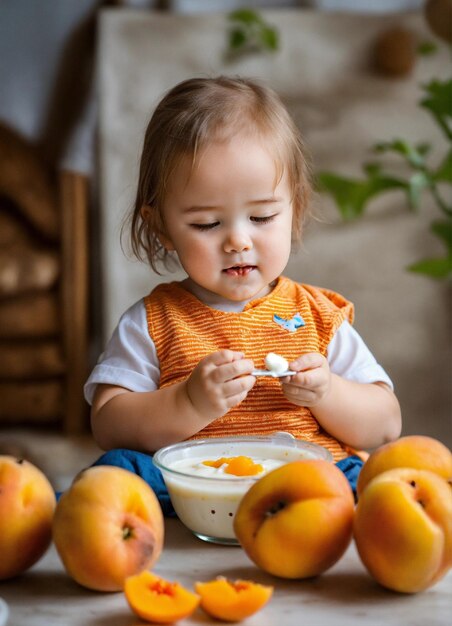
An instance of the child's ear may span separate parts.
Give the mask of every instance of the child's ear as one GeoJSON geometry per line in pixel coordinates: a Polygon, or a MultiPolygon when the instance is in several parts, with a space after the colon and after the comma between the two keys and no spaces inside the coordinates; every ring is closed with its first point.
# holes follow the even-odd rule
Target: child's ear
{"type": "Polygon", "coordinates": [[[158,238],[160,242],[165,249],[166,251],[171,252],[169,251],[174,251],[175,249],[169,237],[162,232],[158,233],[158,238]]]}
{"type": "Polygon", "coordinates": [[[143,221],[144,222],[149,222],[152,218],[152,208],[148,205],[146,204],[142,205],[142,206],[140,210],[140,214],[143,221]]]}
{"type": "Polygon", "coordinates": [[[151,206],[145,204],[141,208],[140,212],[143,222],[148,223],[152,223],[152,229],[154,232],[156,231],[157,236],[162,246],[168,251],[173,251],[174,247],[169,237],[163,232],[162,225],[158,224],[159,225],[155,224],[155,215],[153,215],[153,209],[151,206]]]}

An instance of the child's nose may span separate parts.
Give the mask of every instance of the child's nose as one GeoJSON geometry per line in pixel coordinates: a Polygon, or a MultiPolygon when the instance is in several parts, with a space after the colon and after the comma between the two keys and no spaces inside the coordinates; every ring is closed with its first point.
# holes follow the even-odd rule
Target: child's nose
{"type": "Polygon", "coordinates": [[[251,239],[248,234],[244,229],[234,229],[229,232],[224,244],[224,248],[226,252],[242,252],[248,250],[252,248],[252,243],[251,239]]]}

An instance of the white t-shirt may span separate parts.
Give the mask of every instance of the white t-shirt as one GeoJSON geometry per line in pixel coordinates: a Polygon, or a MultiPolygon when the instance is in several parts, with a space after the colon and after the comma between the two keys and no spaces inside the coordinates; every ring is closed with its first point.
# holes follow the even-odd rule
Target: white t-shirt
{"type": "MultiPolygon", "coordinates": [[[[106,384],[118,386],[137,392],[155,391],[159,388],[160,368],[155,345],[149,335],[144,299],[140,299],[123,314],[105,350],[100,357],[85,385],[84,392],[87,403],[92,404],[97,384],[106,384]]],[[[393,390],[393,385],[388,375],[377,361],[357,332],[348,321],[344,321],[333,337],[327,349],[327,358],[331,372],[349,380],[362,383],[384,382],[393,390]]],[[[216,296],[214,300],[196,286],[190,285],[190,290],[207,305],[225,311],[243,311],[244,303],[223,302],[216,296]]]]}

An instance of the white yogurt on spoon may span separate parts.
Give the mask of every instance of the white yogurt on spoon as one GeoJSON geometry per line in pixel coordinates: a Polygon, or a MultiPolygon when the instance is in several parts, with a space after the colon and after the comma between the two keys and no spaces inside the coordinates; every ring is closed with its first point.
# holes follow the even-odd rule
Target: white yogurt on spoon
{"type": "Polygon", "coordinates": [[[275,353],[269,352],[265,358],[265,364],[268,370],[277,376],[282,374],[288,370],[288,361],[283,357],[275,353]]]}
{"type": "Polygon", "coordinates": [[[251,375],[258,376],[264,376],[281,377],[294,375],[297,372],[290,371],[288,368],[288,361],[283,357],[277,354],[270,352],[265,358],[265,364],[267,369],[263,370],[254,370],[251,375]]]}

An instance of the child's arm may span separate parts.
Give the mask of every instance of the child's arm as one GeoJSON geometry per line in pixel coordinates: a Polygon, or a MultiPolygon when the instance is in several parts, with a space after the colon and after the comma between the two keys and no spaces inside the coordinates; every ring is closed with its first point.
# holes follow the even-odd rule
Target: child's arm
{"type": "Polygon", "coordinates": [[[287,398],[296,405],[308,406],[323,429],[337,439],[350,446],[359,449],[377,447],[398,437],[401,431],[401,415],[399,403],[395,395],[385,383],[361,383],[350,381],[330,372],[327,359],[317,352],[303,355],[289,365],[290,369],[300,373],[283,380],[283,391],[287,398]]]}
{"type": "Polygon", "coordinates": [[[201,360],[188,378],[184,381],[155,391],[145,392],[133,392],[121,387],[110,385],[99,385],[96,391],[91,412],[91,423],[93,436],[102,449],[125,448],[152,452],[163,446],[183,440],[198,432],[216,418],[223,415],[243,400],[257,380],[250,374],[254,366],[252,361],[243,358],[243,354],[229,350],[221,350],[210,355],[201,360]]]}

